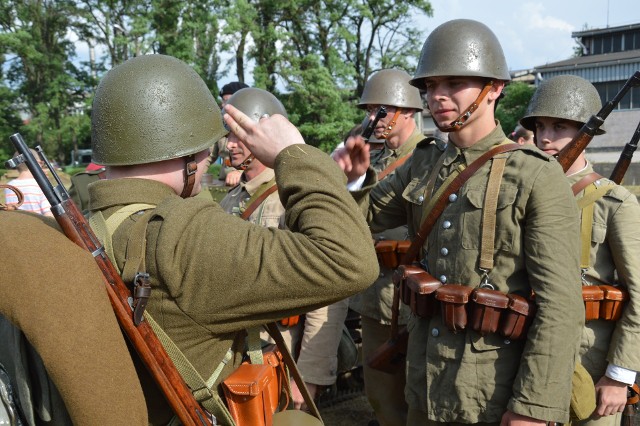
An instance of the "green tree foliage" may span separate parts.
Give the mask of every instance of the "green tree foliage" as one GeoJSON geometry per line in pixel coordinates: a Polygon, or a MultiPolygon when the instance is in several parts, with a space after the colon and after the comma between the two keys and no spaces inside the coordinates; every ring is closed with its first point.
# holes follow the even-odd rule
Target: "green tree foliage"
{"type": "Polygon", "coordinates": [[[496,117],[499,121],[505,133],[508,134],[514,130],[519,121],[524,115],[529,102],[535,91],[535,87],[529,84],[522,82],[513,82],[506,87],[504,91],[505,97],[499,103],[496,112],[496,117]]]}

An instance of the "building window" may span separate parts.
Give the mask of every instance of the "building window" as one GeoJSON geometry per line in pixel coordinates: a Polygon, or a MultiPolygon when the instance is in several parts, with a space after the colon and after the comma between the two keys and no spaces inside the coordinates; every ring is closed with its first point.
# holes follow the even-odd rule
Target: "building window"
{"type": "Polygon", "coordinates": [[[620,34],[614,34],[612,37],[612,52],[618,52],[622,51],[622,34],[618,33],[620,34]]]}
{"type": "MultiPolygon", "coordinates": [[[[614,98],[620,90],[626,81],[616,81],[618,82],[598,83],[594,84],[600,96],[603,105],[614,98]]],[[[626,94],[616,107],[616,110],[640,109],[640,87],[635,87],[630,90],[626,94]]]]}

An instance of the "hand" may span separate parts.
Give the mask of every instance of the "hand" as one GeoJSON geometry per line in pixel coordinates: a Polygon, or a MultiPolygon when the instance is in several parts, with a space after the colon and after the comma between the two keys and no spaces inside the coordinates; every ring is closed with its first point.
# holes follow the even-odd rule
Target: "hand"
{"type": "Polygon", "coordinates": [[[234,187],[238,185],[240,183],[240,179],[242,175],[242,171],[240,170],[232,170],[227,173],[227,174],[225,178],[225,185],[228,186],[234,187]]]}
{"type": "MultiPolygon", "coordinates": [[[[300,391],[295,381],[291,382],[292,397],[294,405],[294,409],[306,411],[308,408],[300,391]]],[[[317,385],[310,383],[305,383],[306,387],[307,387],[312,398],[316,398],[317,385]]]]}
{"type": "Polygon", "coordinates": [[[624,410],[627,400],[627,384],[619,382],[608,377],[604,376],[595,384],[597,406],[594,414],[601,417],[604,416],[608,416],[624,410]]]}
{"type": "Polygon", "coordinates": [[[346,174],[348,182],[353,182],[366,173],[370,163],[369,152],[370,147],[361,136],[352,136],[347,139],[344,147],[337,150],[332,154],[332,158],[336,161],[339,166],[346,174]]]}
{"type": "Polygon", "coordinates": [[[502,418],[500,426],[534,426],[532,425],[541,426],[546,426],[547,421],[535,419],[530,417],[525,416],[514,413],[508,410],[504,414],[502,418]]]}
{"type": "Polygon", "coordinates": [[[225,107],[224,119],[231,131],[242,141],[259,161],[268,167],[273,168],[277,155],[284,149],[295,144],[304,144],[305,142],[297,128],[282,115],[277,114],[267,117],[262,117],[258,124],[243,113],[228,103],[225,107]]]}

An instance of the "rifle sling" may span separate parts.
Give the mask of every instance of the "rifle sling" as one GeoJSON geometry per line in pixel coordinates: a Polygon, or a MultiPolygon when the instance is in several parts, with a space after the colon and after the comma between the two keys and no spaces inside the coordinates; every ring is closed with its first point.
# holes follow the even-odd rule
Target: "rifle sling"
{"type": "Polygon", "coordinates": [[[396,160],[390,165],[378,174],[377,177],[379,181],[383,180],[383,179],[397,168],[403,164],[411,157],[412,153],[412,151],[404,156],[396,160]]]}
{"type": "Polygon", "coordinates": [[[589,185],[599,179],[604,178],[597,173],[593,172],[584,177],[574,184],[572,185],[572,189],[574,196],[578,194],[583,190],[589,185]]]}

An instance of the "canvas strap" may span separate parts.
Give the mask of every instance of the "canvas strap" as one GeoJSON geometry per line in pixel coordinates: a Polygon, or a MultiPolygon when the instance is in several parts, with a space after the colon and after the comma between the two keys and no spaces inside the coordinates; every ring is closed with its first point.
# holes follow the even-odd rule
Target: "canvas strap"
{"type": "Polygon", "coordinates": [[[259,207],[266,198],[273,193],[278,189],[274,179],[273,179],[265,185],[264,191],[260,192],[256,192],[253,197],[249,200],[249,204],[242,213],[240,217],[245,220],[247,220],[255,210],[255,209],[259,207]]]}

